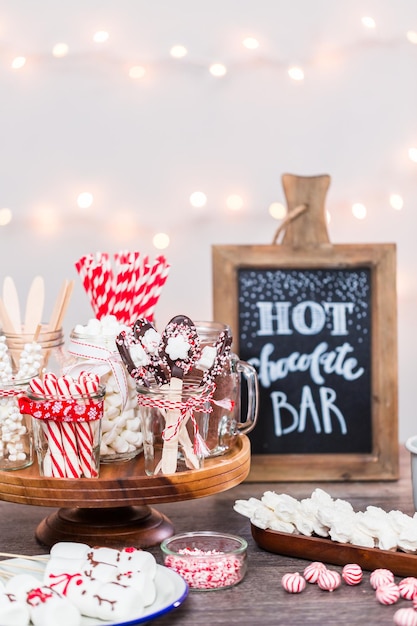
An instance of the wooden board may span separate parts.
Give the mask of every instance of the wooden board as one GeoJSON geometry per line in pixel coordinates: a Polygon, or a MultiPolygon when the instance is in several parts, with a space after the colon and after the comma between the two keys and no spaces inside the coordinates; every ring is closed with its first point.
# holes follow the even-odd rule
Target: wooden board
{"type": "Polygon", "coordinates": [[[400,552],[387,551],[374,548],[366,548],[355,546],[351,544],[341,544],[328,539],[283,533],[271,530],[262,530],[251,523],[251,530],[253,538],[258,545],[269,552],[308,560],[343,566],[349,563],[356,563],[366,570],[371,571],[380,568],[388,569],[398,576],[415,576],[417,571],[417,555],[400,552]]]}

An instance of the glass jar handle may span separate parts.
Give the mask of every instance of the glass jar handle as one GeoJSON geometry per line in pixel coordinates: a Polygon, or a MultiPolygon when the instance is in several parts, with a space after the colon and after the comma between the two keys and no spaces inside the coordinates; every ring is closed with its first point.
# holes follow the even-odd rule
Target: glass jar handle
{"type": "Polygon", "coordinates": [[[247,434],[253,429],[257,421],[259,405],[259,388],[257,372],[253,366],[246,362],[238,360],[236,369],[238,373],[243,375],[247,385],[247,412],[245,421],[240,421],[237,425],[238,432],[241,434],[247,434]]]}

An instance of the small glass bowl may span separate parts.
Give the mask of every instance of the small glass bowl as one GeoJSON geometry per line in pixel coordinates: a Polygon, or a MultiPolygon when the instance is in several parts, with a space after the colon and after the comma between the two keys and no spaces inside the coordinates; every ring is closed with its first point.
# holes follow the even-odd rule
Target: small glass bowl
{"type": "Polygon", "coordinates": [[[247,569],[247,543],[245,539],[232,535],[208,531],[191,532],[175,535],[163,541],[160,546],[163,556],[165,566],[171,568],[184,578],[191,590],[206,591],[224,589],[234,586],[243,580],[247,569]]]}

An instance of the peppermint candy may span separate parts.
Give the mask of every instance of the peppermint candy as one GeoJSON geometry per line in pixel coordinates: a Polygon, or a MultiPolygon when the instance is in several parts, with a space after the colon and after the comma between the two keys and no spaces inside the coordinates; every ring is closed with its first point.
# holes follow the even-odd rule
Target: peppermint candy
{"type": "Polygon", "coordinates": [[[305,589],[306,585],[306,580],[297,572],[291,573],[284,574],[281,580],[281,584],[285,591],[289,593],[301,593],[305,589]]]}
{"type": "Polygon", "coordinates": [[[399,588],[401,597],[407,600],[413,600],[417,595],[417,577],[408,577],[403,579],[399,583],[399,588]]]}
{"type": "Polygon", "coordinates": [[[387,605],[395,604],[399,600],[400,596],[400,591],[398,586],[394,583],[388,583],[377,587],[376,592],[376,597],[378,601],[382,604],[387,605]]]}
{"type": "Polygon", "coordinates": [[[341,576],[338,572],[334,570],[330,570],[326,568],[326,570],[321,571],[318,578],[317,583],[320,589],[331,592],[338,588],[341,584],[341,576]]]}
{"type": "Polygon", "coordinates": [[[396,611],[394,615],[393,621],[396,626],[417,626],[417,612],[412,608],[401,608],[396,611]]]}
{"type": "Polygon", "coordinates": [[[342,577],[345,583],[352,586],[358,584],[362,581],[363,575],[362,569],[359,565],[355,564],[348,564],[343,567],[342,573],[342,577]]]}
{"type": "Polygon", "coordinates": [[[327,569],[323,562],[313,562],[307,566],[304,570],[303,574],[306,581],[313,584],[317,583],[320,573],[327,569]]]}
{"type": "Polygon", "coordinates": [[[390,570],[383,568],[378,568],[371,573],[370,578],[370,583],[373,588],[376,589],[380,586],[390,583],[394,583],[394,574],[390,570]]]}

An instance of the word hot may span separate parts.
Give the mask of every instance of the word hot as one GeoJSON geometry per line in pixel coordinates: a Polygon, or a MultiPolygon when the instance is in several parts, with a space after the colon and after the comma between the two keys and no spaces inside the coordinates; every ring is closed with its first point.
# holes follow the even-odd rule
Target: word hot
{"type": "Polygon", "coordinates": [[[320,303],[310,300],[304,300],[295,305],[289,301],[269,302],[262,301],[256,303],[259,322],[257,338],[272,338],[262,345],[258,356],[249,360],[257,369],[260,384],[266,389],[277,383],[270,395],[274,421],[274,433],[278,437],[294,432],[305,432],[310,422],[316,434],[324,433],[331,434],[335,428],[343,435],[348,432],[348,425],[342,410],[338,407],[336,390],[330,386],[328,379],[338,377],[347,383],[357,380],[365,373],[355,355],[355,350],[349,340],[349,316],[353,314],[354,306],[352,302],[326,302],[320,303]],[[286,354],[281,354],[282,348],[279,339],[298,335],[311,338],[307,344],[300,339],[299,344],[294,340],[291,345],[296,346],[309,345],[307,350],[293,350],[286,354]],[[302,381],[297,388],[298,406],[292,393],[292,404],[288,400],[286,378],[299,373],[302,381]],[[313,338],[319,335],[316,344],[313,338]]]}

